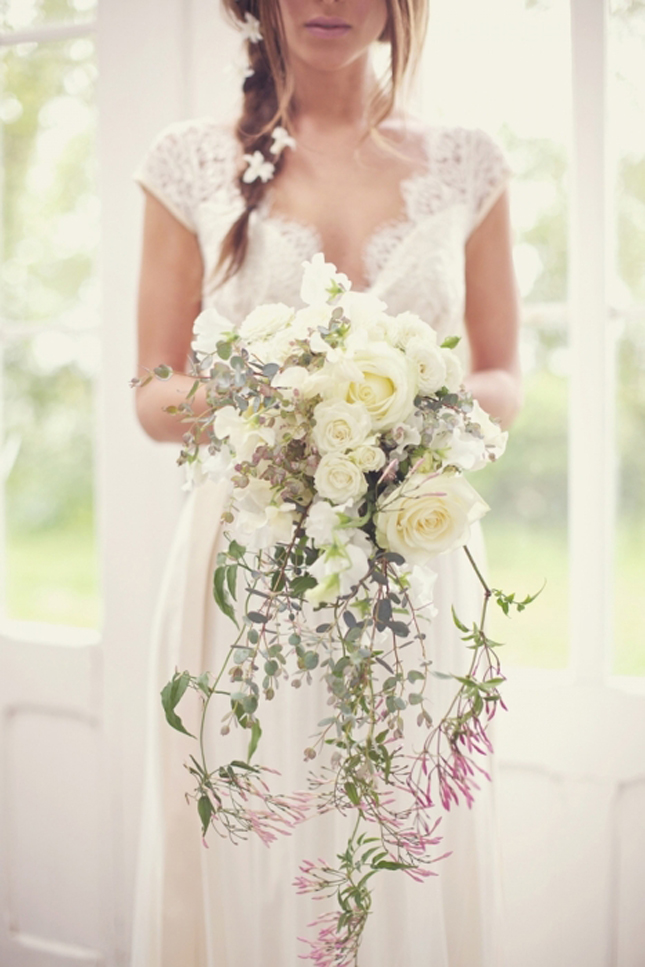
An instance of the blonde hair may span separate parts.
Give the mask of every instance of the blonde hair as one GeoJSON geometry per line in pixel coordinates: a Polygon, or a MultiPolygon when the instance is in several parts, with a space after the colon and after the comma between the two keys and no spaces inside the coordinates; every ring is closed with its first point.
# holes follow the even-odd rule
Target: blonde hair
{"type": "MultiPolygon", "coordinates": [[[[278,175],[283,165],[284,151],[276,158],[270,154],[271,132],[277,124],[289,129],[293,90],[293,82],[285,52],[284,32],[278,0],[222,0],[225,11],[238,25],[244,22],[247,14],[257,18],[261,23],[262,40],[258,42],[247,41],[249,64],[252,73],[244,80],[242,112],[236,126],[236,135],[245,154],[261,153],[275,164],[274,178],[278,175]]],[[[419,59],[427,25],[428,0],[386,0],[388,12],[387,26],[379,40],[389,43],[391,52],[387,76],[379,85],[370,104],[367,118],[369,131],[373,133],[394,108],[397,97],[407,78],[413,74],[419,59]]],[[[250,183],[244,182],[240,171],[237,184],[245,203],[245,210],[233,225],[222,242],[216,273],[221,275],[219,285],[233,277],[242,267],[247,254],[249,222],[252,212],[259,207],[268,185],[258,178],[250,183]]]]}

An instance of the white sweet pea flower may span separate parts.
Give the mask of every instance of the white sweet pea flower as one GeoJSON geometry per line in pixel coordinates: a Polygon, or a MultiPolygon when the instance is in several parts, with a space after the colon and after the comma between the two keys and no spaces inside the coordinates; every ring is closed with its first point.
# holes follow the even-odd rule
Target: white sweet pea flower
{"type": "Polygon", "coordinates": [[[438,612],[433,603],[434,586],[439,574],[429,566],[414,565],[409,569],[400,569],[399,573],[405,578],[408,586],[407,592],[412,604],[417,611],[423,611],[423,615],[427,620],[436,616],[438,612]]]}
{"type": "Polygon", "coordinates": [[[213,454],[208,453],[202,463],[202,470],[211,480],[217,483],[221,483],[226,477],[230,469],[233,462],[233,455],[228,445],[223,444],[220,450],[213,454]]]}
{"type": "Polygon", "coordinates": [[[497,459],[504,454],[508,437],[507,431],[503,431],[498,423],[494,421],[475,399],[473,402],[473,408],[467,416],[469,422],[477,425],[482,432],[487,451],[493,459],[497,459]]]}
{"type": "Polygon", "coordinates": [[[336,543],[324,551],[309,569],[310,574],[319,582],[317,586],[307,591],[305,597],[313,605],[334,601],[340,596],[349,594],[354,586],[366,575],[369,565],[368,558],[364,550],[352,543],[342,544],[336,543]]]}
{"type": "Polygon", "coordinates": [[[260,446],[266,444],[272,446],[275,442],[275,429],[244,418],[239,413],[233,406],[226,406],[217,411],[213,424],[213,428],[217,438],[224,441],[228,440],[235,452],[236,460],[240,462],[250,461],[256,449],[260,446]]]}
{"type": "Polygon", "coordinates": [[[272,130],[272,136],[273,140],[270,149],[271,153],[277,156],[287,147],[292,149],[296,149],[296,141],[283,126],[278,126],[272,130]]]}
{"type": "MultiPolygon", "coordinates": [[[[342,540],[343,531],[334,532],[340,527],[340,515],[349,504],[332,506],[327,500],[316,499],[309,508],[304,527],[307,535],[314,543],[316,547],[327,546],[338,540],[342,540]]],[[[349,533],[345,539],[349,539],[349,533]]]]}
{"type": "Polygon", "coordinates": [[[475,436],[462,426],[453,427],[451,434],[442,434],[434,441],[431,448],[440,450],[444,463],[456,466],[460,469],[466,471],[472,471],[480,469],[488,463],[485,442],[482,437],[475,436]]]}
{"type": "Polygon", "coordinates": [[[354,448],[363,443],[371,431],[371,421],[369,413],[362,403],[349,403],[344,400],[331,400],[319,403],[312,412],[315,422],[312,433],[313,442],[320,453],[341,453],[354,448]]]}
{"type": "Polygon", "coordinates": [[[213,424],[213,429],[216,437],[220,440],[224,441],[230,438],[234,441],[242,435],[246,433],[246,423],[235,407],[231,405],[227,405],[218,410],[215,416],[213,424]]]}
{"type": "Polygon", "coordinates": [[[259,178],[264,184],[273,178],[275,170],[275,166],[270,162],[266,160],[263,154],[258,149],[251,154],[244,154],[243,159],[247,163],[247,167],[242,177],[243,182],[247,183],[251,183],[259,178]]]}
{"type": "Polygon", "coordinates": [[[406,421],[396,425],[391,429],[390,433],[397,445],[396,450],[392,452],[391,456],[402,458],[407,447],[416,446],[421,442],[421,435],[419,425],[422,425],[422,418],[414,415],[406,421]]]}
{"type": "Polygon", "coordinates": [[[199,355],[205,356],[215,354],[218,342],[231,336],[235,331],[235,326],[215,309],[211,307],[204,310],[197,316],[193,325],[194,338],[191,344],[193,351],[199,355]]]}
{"type": "Polygon", "coordinates": [[[326,263],[322,253],[318,253],[313,256],[312,260],[303,262],[304,274],[300,294],[302,301],[309,305],[315,305],[321,303],[327,303],[329,299],[351,288],[351,283],[346,275],[337,271],[336,266],[331,263],[326,263]]]}
{"type": "Polygon", "coordinates": [[[368,333],[370,341],[392,341],[394,334],[394,319],[386,314],[387,304],[371,293],[349,291],[343,294],[338,303],[343,309],[344,314],[351,322],[351,335],[358,339],[360,333],[363,337],[368,333]]]}
{"type": "Polygon", "coordinates": [[[272,386],[283,391],[287,395],[295,390],[301,393],[305,384],[309,378],[309,373],[306,367],[298,366],[290,366],[278,372],[271,381],[272,386]]]}
{"type": "Polygon", "coordinates": [[[260,27],[260,23],[258,19],[248,12],[246,12],[244,21],[240,26],[243,39],[253,43],[258,43],[263,39],[260,27]]]}

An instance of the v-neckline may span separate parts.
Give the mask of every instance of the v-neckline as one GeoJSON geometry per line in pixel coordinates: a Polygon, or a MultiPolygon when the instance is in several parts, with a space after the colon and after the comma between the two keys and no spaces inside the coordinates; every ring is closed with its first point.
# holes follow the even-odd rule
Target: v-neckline
{"type": "MultiPolygon", "coordinates": [[[[411,210],[411,201],[415,188],[427,178],[431,171],[431,128],[426,128],[422,133],[424,160],[423,167],[400,180],[399,185],[402,207],[399,216],[379,222],[362,243],[360,257],[366,285],[356,286],[355,279],[349,278],[354,292],[370,293],[376,286],[382,266],[374,273],[370,271],[369,260],[370,252],[379,238],[391,232],[403,233],[394,244],[393,252],[412,229],[416,223],[411,210]]],[[[258,216],[266,223],[273,225],[284,234],[294,232],[308,235],[312,243],[312,255],[318,252],[324,252],[321,232],[315,224],[271,211],[271,191],[269,187],[257,212],[258,216]]],[[[338,270],[342,272],[342,266],[337,266],[338,270]]]]}

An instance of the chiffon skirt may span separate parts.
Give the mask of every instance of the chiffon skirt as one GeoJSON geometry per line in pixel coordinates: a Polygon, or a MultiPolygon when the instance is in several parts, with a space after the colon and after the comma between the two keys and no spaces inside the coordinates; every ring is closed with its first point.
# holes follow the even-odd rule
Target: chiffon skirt
{"type": "MultiPolygon", "coordinates": [[[[297,895],[292,884],[302,860],[324,858],[332,863],[346,840],[351,819],[334,813],[313,817],[267,847],[256,837],[236,845],[210,831],[207,846],[203,844],[195,803],[186,804],[185,793],[193,791],[192,780],[183,764],[195,750],[194,741],[166,726],[158,694],[176,668],[193,672],[218,668],[233,638],[234,627],[212,601],[211,584],[216,554],[223,544],[219,524],[228,486],[207,483],[190,494],[180,521],[164,579],[154,630],[150,677],[151,694],[137,890],[134,919],[132,967],[297,967],[308,948],[299,938],[315,935],[307,926],[334,903],[297,895]]],[[[494,784],[482,777],[473,808],[463,805],[441,813],[439,853],[451,852],[434,866],[435,875],[418,884],[401,872],[384,872],[374,877],[374,898],[359,958],[359,967],[504,967],[500,943],[500,900],[494,808],[494,784]]],[[[314,683],[296,690],[283,683],[273,702],[262,705],[262,737],[257,759],[281,772],[276,791],[306,790],[307,765],[301,753],[320,720],[328,714],[325,690],[314,683]]],[[[470,655],[452,623],[451,604],[466,624],[480,616],[482,590],[461,550],[438,558],[435,602],[438,612],[426,641],[438,670],[462,672],[470,655]]],[[[210,763],[243,757],[248,735],[220,737],[222,710],[209,716],[206,741],[210,763]]],[[[195,731],[199,708],[183,699],[179,712],[190,731],[195,731]]],[[[484,555],[478,530],[469,545],[478,560],[484,555]]]]}

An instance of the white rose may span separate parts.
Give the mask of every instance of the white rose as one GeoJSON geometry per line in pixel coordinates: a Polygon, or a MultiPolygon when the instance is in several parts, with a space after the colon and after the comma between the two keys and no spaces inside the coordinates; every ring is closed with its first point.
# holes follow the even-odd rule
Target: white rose
{"type": "Polygon", "coordinates": [[[191,345],[194,352],[200,355],[213,355],[217,350],[217,344],[235,332],[235,326],[214,308],[207,308],[199,314],[193,325],[194,338],[191,345]]]}
{"type": "Polygon", "coordinates": [[[343,452],[354,448],[363,443],[371,430],[371,420],[366,408],[360,403],[349,403],[344,400],[332,400],[319,403],[312,412],[315,422],[312,433],[313,441],[320,453],[343,452]]]}
{"type": "Polygon", "coordinates": [[[441,350],[446,367],[446,376],[444,385],[450,393],[457,393],[462,386],[464,375],[462,363],[456,353],[452,350],[446,348],[441,350]]]}
{"type": "Polygon", "coordinates": [[[408,341],[405,352],[408,359],[413,362],[417,369],[419,392],[426,395],[433,395],[445,385],[447,374],[445,358],[440,348],[429,338],[413,337],[408,341]]]}
{"type": "Polygon", "coordinates": [[[345,503],[363,495],[367,489],[367,482],[362,472],[350,459],[340,454],[325,454],[322,458],[316,471],[314,479],[316,491],[319,495],[335,504],[345,503]]]}
{"type": "Polygon", "coordinates": [[[369,412],[372,422],[372,428],[380,430],[387,429],[407,419],[412,411],[417,389],[417,384],[415,368],[400,351],[384,343],[375,343],[371,348],[356,353],[352,361],[362,373],[360,379],[354,379],[338,390],[348,402],[361,402],[369,412]]]}
{"type": "Polygon", "coordinates": [[[492,419],[476,400],[473,400],[473,406],[471,411],[467,416],[468,421],[478,426],[482,432],[486,448],[493,459],[497,459],[504,453],[506,446],[508,437],[508,433],[502,430],[499,424],[492,419]]]}
{"type": "Polygon", "coordinates": [[[386,459],[386,455],[380,447],[368,444],[364,444],[355,448],[347,455],[352,459],[359,469],[365,473],[379,470],[385,465],[386,459]]]}
{"type": "Polygon", "coordinates": [[[259,306],[250,313],[242,323],[239,330],[242,338],[248,342],[266,339],[289,326],[293,319],[294,313],[293,309],[281,303],[259,306]]]}
{"type": "Polygon", "coordinates": [[[351,289],[351,283],[347,276],[337,271],[336,266],[331,263],[326,263],[322,253],[318,253],[310,260],[303,263],[304,274],[300,293],[302,301],[309,305],[314,305],[327,302],[331,298],[342,290],[347,290],[351,289]]]}
{"type": "Polygon", "coordinates": [[[431,342],[437,345],[437,336],[435,330],[416,315],[410,312],[405,312],[395,317],[396,339],[396,345],[406,350],[408,344],[411,339],[419,338],[427,342],[431,342]]]}
{"type": "Polygon", "coordinates": [[[489,508],[474,489],[463,477],[445,475],[430,477],[415,473],[381,501],[375,519],[377,541],[382,548],[401,554],[409,563],[423,565],[437,555],[464,545],[470,537],[470,525],[485,514],[489,508]]]}

